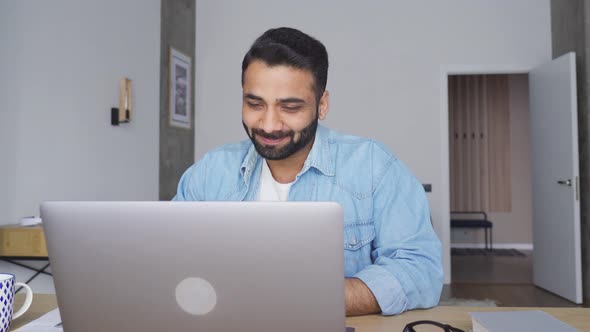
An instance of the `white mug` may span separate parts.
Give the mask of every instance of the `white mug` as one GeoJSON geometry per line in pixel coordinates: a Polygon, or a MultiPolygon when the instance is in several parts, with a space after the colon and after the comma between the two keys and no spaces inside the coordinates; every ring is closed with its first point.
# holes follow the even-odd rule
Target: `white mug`
{"type": "Polygon", "coordinates": [[[0,273],[0,332],[8,332],[9,330],[12,319],[18,318],[28,310],[32,303],[33,293],[30,287],[24,283],[16,282],[14,275],[5,273],[0,273]],[[15,287],[23,287],[26,291],[26,295],[25,300],[21,308],[17,312],[13,313],[14,303],[15,287]]]}

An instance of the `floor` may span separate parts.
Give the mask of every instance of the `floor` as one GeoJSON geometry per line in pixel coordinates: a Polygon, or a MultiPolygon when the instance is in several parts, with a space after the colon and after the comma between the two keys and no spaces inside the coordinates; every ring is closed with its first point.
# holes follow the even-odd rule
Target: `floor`
{"type": "MultiPolygon", "coordinates": [[[[9,273],[15,275],[17,282],[25,282],[31,278],[35,273],[34,271],[2,260],[0,260],[0,271],[4,273],[9,273]]],[[[34,293],[55,294],[55,290],[52,277],[44,274],[36,276],[29,284],[34,293]]],[[[37,269],[40,269],[47,264],[47,261],[29,260],[19,260],[18,263],[33,267],[37,269]]],[[[51,266],[46,271],[51,273],[51,266]]]]}
{"type": "Polygon", "coordinates": [[[512,256],[508,257],[498,256],[452,256],[451,264],[452,270],[452,284],[444,286],[441,300],[452,298],[480,300],[494,300],[498,306],[523,307],[575,307],[580,306],[542,289],[532,285],[532,251],[522,251],[526,256],[512,256]]]}

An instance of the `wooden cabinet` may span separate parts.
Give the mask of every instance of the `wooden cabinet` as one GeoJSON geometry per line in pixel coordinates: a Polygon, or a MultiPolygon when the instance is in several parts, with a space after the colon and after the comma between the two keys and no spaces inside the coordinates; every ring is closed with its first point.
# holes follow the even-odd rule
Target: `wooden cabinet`
{"type": "Polygon", "coordinates": [[[9,257],[47,257],[46,241],[42,227],[37,226],[33,227],[24,227],[16,225],[11,225],[9,226],[0,226],[0,256],[9,257]]]}

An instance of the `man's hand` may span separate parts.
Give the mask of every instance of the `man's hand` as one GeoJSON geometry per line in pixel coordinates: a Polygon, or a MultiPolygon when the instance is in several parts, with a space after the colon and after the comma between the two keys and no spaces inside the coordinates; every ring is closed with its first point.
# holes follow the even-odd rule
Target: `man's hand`
{"type": "Polygon", "coordinates": [[[370,290],[360,279],[354,278],[345,278],[345,294],[346,312],[346,316],[355,316],[380,313],[381,310],[373,294],[370,290]]]}

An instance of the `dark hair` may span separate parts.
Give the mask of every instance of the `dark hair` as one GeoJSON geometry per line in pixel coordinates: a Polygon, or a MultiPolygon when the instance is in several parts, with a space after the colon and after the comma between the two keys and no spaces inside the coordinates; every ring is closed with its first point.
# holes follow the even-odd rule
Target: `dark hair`
{"type": "Polygon", "coordinates": [[[284,27],[266,30],[253,44],[245,56],[242,63],[242,86],[244,82],[244,74],[250,63],[256,60],[260,60],[270,66],[283,65],[289,66],[300,69],[308,70],[312,73],[314,80],[314,90],[318,101],[324,92],[327,84],[328,64],[328,55],[325,47],[321,42],[306,34],[296,29],[284,27]]]}

